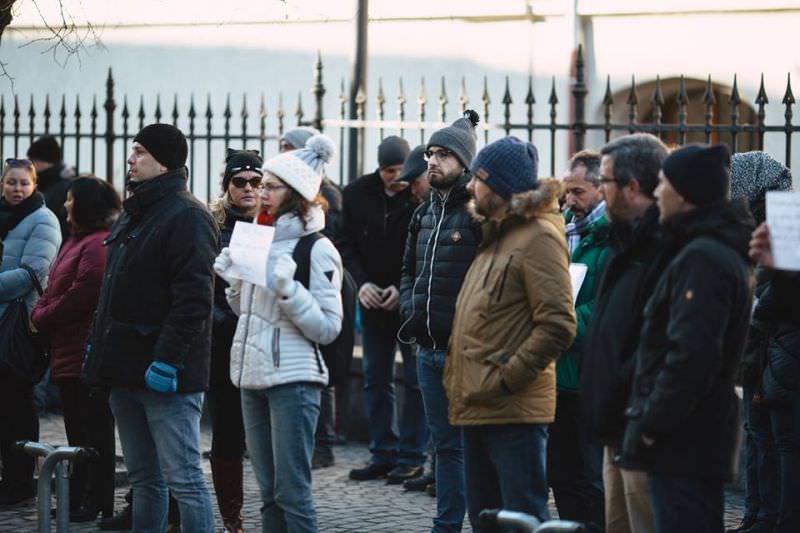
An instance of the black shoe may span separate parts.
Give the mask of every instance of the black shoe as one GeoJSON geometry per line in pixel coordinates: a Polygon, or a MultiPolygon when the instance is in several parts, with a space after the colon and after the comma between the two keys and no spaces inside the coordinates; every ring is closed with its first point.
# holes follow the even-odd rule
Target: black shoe
{"type": "Polygon", "coordinates": [[[732,529],[727,529],[725,533],[744,533],[749,531],[756,523],[756,518],[754,517],[745,516],[737,527],[732,529]]]}
{"type": "Polygon", "coordinates": [[[434,483],[435,479],[432,473],[429,472],[421,476],[415,478],[409,479],[403,482],[403,486],[405,490],[415,492],[424,492],[427,486],[434,483]]]}
{"type": "Polygon", "coordinates": [[[99,530],[110,531],[126,531],[132,528],[132,505],[126,505],[120,512],[109,518],[100,519],[97,523],[99,530]]]}
{"type": "Polygon", "coordinates": [[[402,465],[398,465],[387,474],[387,484],[392,485],[398,485],[408,480],[420,477],[423,475],[423,466],[402,465]]]}
{"type": "Polygon", "coordinates": [[[435,483],[433,483],[428,485],[425,489],[425,491],[430,497],[435,498],[436,496],[436,487],[435,483]]]}
{"type": "Polygon", "coordinates": [[[332,453],[319,453],[315,450],[312,456],[312,460],[311,465],[312,470],[330,467],[334,465],[335,463],[334,457],[332,453]]]}
{"type": "Polygon", "coordinates": [[[380,463],[370,462],[364,467],[351,470],[348,477],[351,479],[360,481],[377,479],[385,477],[389,472],[393,470],[394,465],[390,463],[380,463]]]}
{"type": "Polygon", "coordinates": [[[94,521],[96,520],[98,515],[100,512],[100,508],[93,506],[82,506],[75,510],[70,512],[69,517],[70,522],[80,523],[94,521]]]}

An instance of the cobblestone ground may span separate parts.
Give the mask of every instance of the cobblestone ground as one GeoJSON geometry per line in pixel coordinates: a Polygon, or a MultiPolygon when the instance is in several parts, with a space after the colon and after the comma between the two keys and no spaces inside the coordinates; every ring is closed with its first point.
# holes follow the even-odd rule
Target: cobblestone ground
{"type": "MultiPolygon", "coordinates": [[[[314,472],[313,488],[320,530],[324,532],[422,532],[430,530],[431,518],[435,511],[435,500],[422,493],[410,493],[397,486],[386,486],[384,481],[355,482],[348,479],[347,474],[351,468],[362,465],[368,459],[368,451],[364,445],[349,445],[336,448],[336,466],[314,472]]],[[[27,532],[36,530],[36,504],[31,504],[11,509],[0,509],[0,532],[27,532]]],[[[244,511],[246,531],[260,531],[258,491],[252,471],[247,463],[245,473],[245,500],[244,511]]],[[[55,445],[66,444],[61,416],[47,415],[41,419],[41,440],[55,445]]],[[[741,493],[727,492],[726,497],[726,523],[730,528],[738,523],[743,513],[741,493]]],[[[70,532],[93,532],[99,530],[91,524],[71,524],[70,532]]],[[[124,504],[124,497],[127,487],[119,487],[116,492],[116,508],[120,509],[124,504]]],[[[210,449],[210,428],[203,427],[203,449],[210,449]]],[[[210,490],[212,490],[209,462],[205,460],[204,465],[210,490]]],[[[551,510],[556,514],[551,501],[551,510]]],[[[471,531],[467,525],[464,531],[471,531]]]]}

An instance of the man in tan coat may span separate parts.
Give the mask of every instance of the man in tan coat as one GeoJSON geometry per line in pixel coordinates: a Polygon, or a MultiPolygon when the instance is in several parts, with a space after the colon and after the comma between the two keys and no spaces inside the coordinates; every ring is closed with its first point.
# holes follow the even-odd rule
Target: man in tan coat
{"type": "Polygon", "coordinates": [[[548,424],[555,419],[555,360],[572,342],[576,328],[563,223],[556,203],[562,186],[555,180],[536,180],[538,153],[533,145],[508,136],[485,147],[470,165],[473,175],[468,188],[473,197],[474,210],[482,222],[483,239],[459,293],[445,370],[444,381],[450,407],[450,423],[462,426],[463,436],[467,505],[473,531],[479,531],[478,513],[485,508],[501,508],[525,512],[548,520],[545,459],[548,424]]]}

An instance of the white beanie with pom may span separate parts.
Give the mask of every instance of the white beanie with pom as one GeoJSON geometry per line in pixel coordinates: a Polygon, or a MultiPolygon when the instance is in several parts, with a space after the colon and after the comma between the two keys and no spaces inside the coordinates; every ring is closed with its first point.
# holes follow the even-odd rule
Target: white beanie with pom
{"type": "Polygon", "coordinates": [[[318,134],[309,138],[303,148],[296,150],[282,153],[266,161],[262,168],[276,176],[297,192],[304,198],[310,201],[314,199],[319,192],[322,179],[324,164],[330,162],[335,154],[335,144],[329,137],[323,134],[318,134]]]}

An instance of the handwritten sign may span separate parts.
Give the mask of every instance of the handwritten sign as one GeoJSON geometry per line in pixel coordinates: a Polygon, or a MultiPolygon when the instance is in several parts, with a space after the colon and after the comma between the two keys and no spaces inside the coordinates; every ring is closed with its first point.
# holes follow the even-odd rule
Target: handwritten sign
{"type": "Polygon", "coordinates": [[[267,264],[269,252],[274,236],[274,227],[259,225],[252,223],[237,221],[234,227],[229,247],[231,252],[232,265],[230,269],[230,276],[234,278],[249,282],[266,288],[267,264]]]}
{"type": "Polygon", "coordinates": [[[572,286],[573,306],[577,301],[579,292],[588,271],[588,266],[580,263],[572,263],[569,265],[569,269],[572,286]]]}
{"type": "Polygon", "coordinates": [[[784,270],[800,270],[800,193],[794,192],[767,192],[766,199],[767,223],[769,227],[773,254],[776,268],[784,270]]]}

